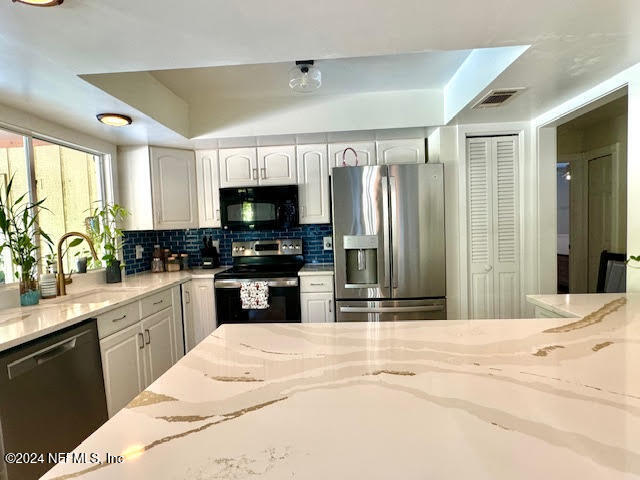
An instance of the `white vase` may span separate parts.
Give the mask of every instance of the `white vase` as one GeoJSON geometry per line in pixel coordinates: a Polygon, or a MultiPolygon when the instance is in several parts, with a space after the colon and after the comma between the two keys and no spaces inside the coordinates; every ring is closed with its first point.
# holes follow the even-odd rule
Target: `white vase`
{"type": "Polygon", "coordinates": [[[52,298],[56,297],[57,293],[57,289],[56,274],[52,273],[46,273],[41,276],[40,281],[40,285],[42,298],[52,298]]]}

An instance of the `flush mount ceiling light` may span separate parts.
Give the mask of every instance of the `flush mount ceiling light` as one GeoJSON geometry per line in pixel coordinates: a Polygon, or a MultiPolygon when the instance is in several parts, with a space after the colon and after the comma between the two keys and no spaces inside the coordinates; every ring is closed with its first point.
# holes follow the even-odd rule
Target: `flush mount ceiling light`
{"type": "Polygon", "coordinates": [[[125,115],[114,113],[102,113],[97,115],[97,119],[101,122],[107,125],[112,126],[118,127],[130,125],[132,121],[131,117],[125,115]]]}
{"type": "Polygon", "coordinates": [[[21,3],[34,6],[46,7],[57,6],[62,4],[64,0],[11,0],[15,3],[21,3]]]}
{"type": "Polygon", "coordinates": [[[296,66],[289,71],[289,85],[292,90],[303,93],[308,93],[317,90],[321,85],[321,72],[314,64],[313,60],[295,61],[296,66]]]}

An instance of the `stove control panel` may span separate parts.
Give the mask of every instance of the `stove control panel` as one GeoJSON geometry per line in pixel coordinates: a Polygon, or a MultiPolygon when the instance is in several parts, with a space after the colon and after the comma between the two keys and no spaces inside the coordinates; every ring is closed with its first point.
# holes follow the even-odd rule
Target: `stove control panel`
{"type": "Polygon", "coordinates": [[[272,240],[258,240],[232,243],[232,257],[247,256],[287,255],[302,255],[302,239],[276,239],[272,240]]]}

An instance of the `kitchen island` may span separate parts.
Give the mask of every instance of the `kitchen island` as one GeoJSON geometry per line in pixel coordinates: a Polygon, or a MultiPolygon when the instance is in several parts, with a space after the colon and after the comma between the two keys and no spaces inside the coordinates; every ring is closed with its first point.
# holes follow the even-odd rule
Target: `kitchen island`
{"type": "Polygon", "coordinates": [[[336,324],[223,325],[79,446],[75,453],[98,454],[103,463],[59,463],[43,478],[130,479],[239,479],[244,478],[365,479],[529,479],[552,478],[609,479],[640,478],[640,295],[627,294],[609,301],[581,318],[336,324]],[[122,463],[104,463],[105,455],[123,455],[122,463]]]}

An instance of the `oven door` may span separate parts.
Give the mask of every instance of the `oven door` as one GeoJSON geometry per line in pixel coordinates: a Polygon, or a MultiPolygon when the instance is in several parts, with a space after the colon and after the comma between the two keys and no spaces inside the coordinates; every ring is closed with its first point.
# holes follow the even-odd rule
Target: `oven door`
{"type": "Polygon", "coordinates": [[[269,307],[265,309],[243,309],[240,297],[241,284],[251,280],[243,279],[215,279],[216,314],[219,325],[229,323],[300,323],[300,298],[298,277],[288,277],[286,278],[272,278],[256,279],[256,281],[264,281],[268,282],[269,296],[268,301],[269,307]]]}

